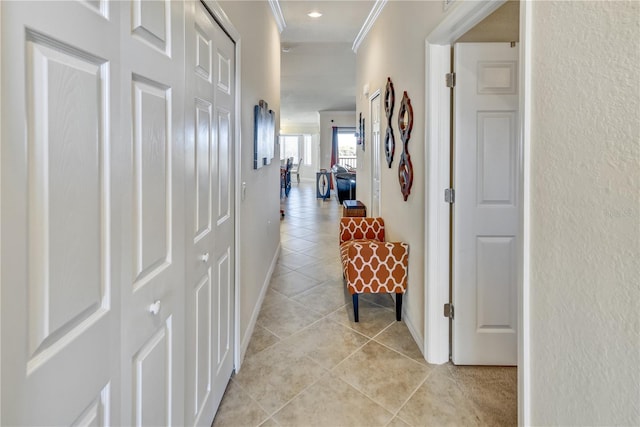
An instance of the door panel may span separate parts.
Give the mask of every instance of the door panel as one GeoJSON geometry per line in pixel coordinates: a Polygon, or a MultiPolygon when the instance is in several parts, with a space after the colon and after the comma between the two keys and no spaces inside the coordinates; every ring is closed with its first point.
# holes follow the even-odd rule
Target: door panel
{"type": "Polygon", "coordinates": [[[112,17],[113,8],[105,4],[90,5],[74,2],[5,2],[2,6],[2,42],[3,60],[2,89],[1,214],[2,257],[0,269],[2,290],[2,393],[3,403],[0,425],[20,425],[107,424],[114,404],[114,386],[118,386],[117,366],[119,318],[111,303],[118,290],[113,284],[113,237],[121,231],[112,221],[112,157],[113,141],[110,131],[118,128],[117,109],[119,76],[110,73],[119,48],[102,40],[118,39],[119,16],[112,17]]]}
{"type": "Polygon", "coordinates": [[[144,2],[134,1],[121,7],[121,46],[122,114],[122,155],[125,160],[119,164],[123,185],[123,233],[122,252],[123,291],[121,300],[122,320],[122,416],[118,423],[141,425],[182,425],[184,417],[183,385],[184,335],[184,200],[183,196],[184,174],[184,107],[183,2],[144,2]]]}
{"type": "Polygon", "coordinates": [[[164,326],[160,329],[147,341],[133,358],[134,364],[134,413],[135,425],[156,426],[172,425],[172,389],[171,385],[172,379],[171,371],[172,367],[171,361],[172,339],[172,320],[169,316],[164,326]]]}
{"type": "Polygon", "coordinates": [[[150,81],[134,75],[132,79],[133,88],[132,115],[133,138],[134,212],[134,238],[135,278],[134,287],[139,288],[171,266],[171,253],[170,238],[172,234],[171,211],[172,188],[170,179],[172,175],[171,162],[171,135],[167,132],[170,128],[171,114],[170,94],[168,89],[159,83],[150,81]]]}
{"type": "Polygon", "coordinates": [[[234,284],[235,194],[234,138],[233,129],[235,57],[233,43],[215,22],[202,4],[193,1],[188,14],[195,19],[187,24],[187,60],[186,145],[186,273],[188,288],[186,306],[187,318],[186,425],[209,425],[217,409],[233,369],[234,284]]]}
{"type": "Polygon", "coordinates": [[[454,187],[456,192],[453,222],[453,300],[454,308],[452,361],[457,364],[513,365],[517,363],[517,281],[518,203],[519,152],[517,115],[518,103],[517,66],[518,50],[507,43],[460,43],[455,46],[456,85],[454,89],[455,130],[454,153],[454,187]]]}
{"type": "Polygon", "coordinates": [[[515,205],[516,179],[515,174],[517,165],[515,141],[517,137],[517,120],[515,111],[494,112],[490,111],[478,111],[477,116],[477,123],[478,127],[476,139],[478,144],[478,162],[477,166],[478,200],[478,205],[515,205]]]}
{"type": "Polygon", "coordinates": [[[195,358],[194,366],[195,370],[194,376],[195,384],[194,413],[200,413],[207,402],[210,394],[211,386],[211,368],[213,359],[212,356],[212,297],[210,271],[209,269],[198,285],[195,290],[196,309],[195,316],[196,325],[195,334],[195,348],[193,354],[195,358]]]}
{"type": "Polygon", "coordinates": [[[224,364],[228,361],[230,357],[232,332],[231,327],[232,325],[230,315],[233,312],[231,291],[233,290],[231,263],[231,249],[229,246],[217,263],[218,278],[217,283],[217,294],[215,297],[215,304],[217,316],[216,347],[215,371],[218,376],[224,368],[224,364]]]}

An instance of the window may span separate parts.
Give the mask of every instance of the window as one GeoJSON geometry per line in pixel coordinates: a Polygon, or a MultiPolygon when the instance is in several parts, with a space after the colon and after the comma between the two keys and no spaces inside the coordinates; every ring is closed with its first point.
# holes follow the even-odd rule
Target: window
{"type": "Polygon", "coordinates": [[[280,159],[283,160],[293,157],[294,163],[298,163],[299,155],[299,135],[285,135],[280,137],[280,159]]]}
{"type": "Polygon", "coordinates": [[[313,156],[312,151],[312,136],[308,134],[304,135],[304,148],[302,156],[304,165],[312,165],[313,156]]]}
{"type": "Polygon", "coordinates": [[[355,134],[353,130],[348,131],[339,131],[337,135],[338,143],[338,163],[344,166],[349,166],[353,168],[357,168],[356,148],[357,144],[355,134]]]}
{"type": "Polygon", "coordinates": [[[308,134],[303,134],[301,135],[284,135],[280,136],[280,159],[283,161],[290,157],[294,158],[294,164],[298,163],[301,157],[303,160],[303,165],[312,165],[314,156],[313,152],[312,135],[308,134]]]}

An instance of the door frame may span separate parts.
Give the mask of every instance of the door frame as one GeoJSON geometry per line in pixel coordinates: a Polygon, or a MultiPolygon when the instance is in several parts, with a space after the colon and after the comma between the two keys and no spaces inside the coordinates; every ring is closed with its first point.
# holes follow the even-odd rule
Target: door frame
{"type": "MultiPolygon", "coordinates": [[[[425,263],[427,270],[425,290],[424,356],[429,363],[441,364],[449,362],[449,319],[443,316],[443,305],[449,302],[449,266],[450,228],[449,205],[444,202],[444,189],[450,186],[450,168],[451,106],[450,89],[444,85],[444,74],[451,72],[451,47],[453,42],[505,3],[505,0],[482,2],[455,1],[449,7],[443,20],[426,38],[425,112],[426,136],[425,164],[428,171],[425,175],[425,222],[425,263]]],[[[530,267],[530,131],[531,109],[531,23],[532,7],[531,2],[520,2],[519,103],[519,134],[521,174],[518,178],[521,190],[520,197],[519,222],[522,239],[518,249],[518,271],[517,280],[518,302],[518,425],[530,425],[530,325],[529,321],[530,267]]]]}
{"type": "MultiPolygon", "coordinates": [[[[373,212],[374,198],[374,179],[375,161],[374,150],[377,150],[377,155],[378,163],[377,167],[378,175],[378,181],[380,181],[381,165],[380,161],[381,159],[380,155],[381,139],[381,125],[379,131],[378,145],[375,148],[373,141],[373,118],[372,101],[377,97],[381,97],[381,89],[377,89],[368,99],[369,107],[369,124],[371,131],[370,133],[371,147],[371,212],[373,212]]],[[[377,211],[380,216],[381,201],[380,196],[380,188],[378,188],[378,203],[377,211]]],[[[378,116],[379,114],[380,126],[381,124],[381,106],[378,116]]],[[[380,101],[380,106],[383,104],[380,101]]]]}
{"type": "MultiPolygon", "coordinates": [[[[2,174],[1,168],[2,163],[1,159],[2,155],[2,119],[3,115],[2,104],[0,101],[0,190],[2,187],[1,178],[2,174]]],[[[2,45],[0,42],[0,99],[2,99],[2,68],[1,66],[3,57],[2,54],[2,45]]],[[[3,343],[2,334],[2,330],[1,315],[0,317],[0,367],[2,366],[2,341],[3,343]]],[[[0,2],[0,35],[2,35],[2,13],[3,7],[2,2],[0,2]]],[[[2,292],[2,285],[1,262],[0,264],[0,307],[2,304],[2,300],[1,296],[2,292]]],[[[2,388],[0,385],[0,414],[2,414],[2,388]]],[[[1,223],[1,215],[2,211],[1,206],[1,201],[2,197],[0,197],[0,225],[1,223]]],[[[2,384],[2,369],[0,368],[0,384],[2,384]]],[[[1,227],[0,228],[0,242],[2,242],[1,227]]],[[[1,258],[1,245],[0,243],[0,260],[1,258]]]]}
{"type": "Polygon", "coordinates": [[[240,298],[241,271],[239,267],[241,232],[240,222],[241,214],[241,173],[241,163],[240,159],[241,149],[241,80],[241,39],[240,34],[216,0],[202,0],[214,19],[228,35],[235,44],[234,54],[235,58],[235,103],[234,112],[235,116],[234,123],[234,157],[233,162],[235,170],[234,178],[235,182],[233,195],[235,208],[234,221],[234,332],[234,369],[236,373],[240,370],[241,361],[240,298]]]}

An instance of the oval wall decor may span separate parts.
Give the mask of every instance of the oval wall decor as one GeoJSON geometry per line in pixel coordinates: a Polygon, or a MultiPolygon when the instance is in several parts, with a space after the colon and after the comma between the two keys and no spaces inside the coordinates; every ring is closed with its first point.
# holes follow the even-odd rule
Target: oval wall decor
{"type": "Polygon", "coordinates": [[[413,112],[410,100],[406,91],[404,92],[398,116],[398,126],[403,144],[403,151],[400,158],[398,174],[401,190],[405,202],[410,194],[413,178],[413,170],[409,152],[408,151],[408,144],[413,124],[413,112]]]}
{"type": "Polygon", "coordinates": [[[385,137],[385,142],[384,144],[386,160],[389,168],[391,168],[395,149],[395,140],[392,125],[392,118],[395,101],[395,96],[393,84],[389,76],[387,80],[384,101],[384,106],[387,119],[387,127],[385,137]]]}

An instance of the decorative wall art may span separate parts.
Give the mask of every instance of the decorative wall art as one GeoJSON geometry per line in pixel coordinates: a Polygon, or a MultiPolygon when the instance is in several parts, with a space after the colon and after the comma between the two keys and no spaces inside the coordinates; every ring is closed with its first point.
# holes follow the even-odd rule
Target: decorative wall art
{"type": "Polygon", "coordinates": [[[362,116],[362,113],[359,113],[358,126],[358,128],[356,132],[356,141],[357,145],[361,145],[364,152],[365,148],[365,120],[362,116]]]}
{"type": "Polygon", "coordinates": [[[361,139],[361,143],[363,151],[365,151],[365,118],[362,118],[360,114],[360,116],[361,118],[359,126],[359,130],[361,139]]]}
{"type": "Polygon", "coordinates": [[[393,160],[395,148],[395,139],[392,126],[392,119],[395,100],[395,96],[393,84],[389,76],[387,80],[384,101],[384,106],[387,119],[387,127],[385,137],[385,142],[384,144],[386,160],[389,168],[391,167],[393,160]]]}
{"type": "Polygon", "coordinates": [[[413,112],[410,100],[406,91],[404,92],[398,116],[398,126],[403,144],[403,151],[400,158],[398,173],[401,191],[406,202],[410,192],[413,179],[413,170],[409,152],[408,151],[408,144],[413,124],[413,112]]]}
{"type": "Polygon", "coordinates": [[[274,156],[275,148],[275,115],[274,111],[268,109],[268,103],[261,99],[258,104],[254,108],[254,169],[258,169],[265,165],[270,164],[274,156]]]}

